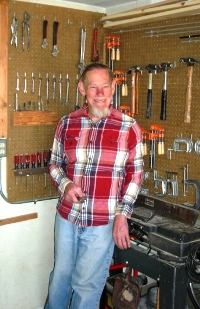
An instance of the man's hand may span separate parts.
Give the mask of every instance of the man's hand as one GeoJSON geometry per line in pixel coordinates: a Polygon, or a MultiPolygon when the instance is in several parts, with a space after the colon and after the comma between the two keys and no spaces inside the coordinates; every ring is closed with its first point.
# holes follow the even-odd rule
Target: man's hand
{"type": "Polygon", "coordinates": [[[72,203],[79,203],[79,199],[83,197],[84,195],[83,191],[82,191],[81,187],[80,187],[73,183],[69,183],[69,185],[68,183],[65,189],[65,194],[64,192],[65,199],[72,203]]]}
{"type": "Polygon", "coordinates": [[[129,233],[128,224],[126,216],[122,215],[116,215],[114,220],[113,231],[113,238],[116,245],[121,249],[127,249],[129,246],[130,248],[130,240],[129,233]]]}

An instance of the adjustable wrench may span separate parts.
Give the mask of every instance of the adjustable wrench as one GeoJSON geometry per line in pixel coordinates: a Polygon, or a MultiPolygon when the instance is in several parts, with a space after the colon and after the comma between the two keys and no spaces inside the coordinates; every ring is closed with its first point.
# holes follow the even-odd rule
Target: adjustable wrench
{"type": "Polygon", "coordinates": [[[83,27],[81,29],[81,44],[80,57],[80,61],[78,65],[78,67],[80,70],[80,71],[81,76],[85,68],[84,55],[85,57],[85,49],[86,33],[86,29],[87,28],[83,27]]]}
{"type": "Polygon", "coordinates": [[[56,57],[59,51],[57,45],[57,35],[59,23],[60,22],[54,21],[53,26],[53,45],[52,56],[55,57],[56,57]]]}

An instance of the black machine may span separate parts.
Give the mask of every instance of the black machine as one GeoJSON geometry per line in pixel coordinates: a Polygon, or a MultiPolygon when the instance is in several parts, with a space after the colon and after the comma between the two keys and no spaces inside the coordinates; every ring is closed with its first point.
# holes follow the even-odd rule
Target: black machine
{"type": "MultiPolygon", "coordinates": [[[[184,309],[186,305],[186,298],[188,286],[191,279],[188,261],[190,261],[192,249],[200,245],[200,230],[195,225],[199,215],[199,211],[193,207],[189,207],[164,201],[160,199],[145,195],[139,194],[135,204],[133,213],[130,219],[128,219],[130,236],[132,240],[131,248],[123,251],[116,247],[114,254],[117,262],[126,264],[144,274],[158,281],[160,290],[160,309],[184,309]]],[[[200,283],[200,274],[197,269],[196,274],[200,283]]]]}

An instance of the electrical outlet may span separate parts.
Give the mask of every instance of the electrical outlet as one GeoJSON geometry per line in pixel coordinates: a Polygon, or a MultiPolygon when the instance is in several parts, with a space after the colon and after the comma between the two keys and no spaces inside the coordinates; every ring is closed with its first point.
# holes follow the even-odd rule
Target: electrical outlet
{"type": "Polygon", "coordinates": [[[7,155],[7,146],[6,148],[7,144],[6,142],[7,142],[6,138],[0,138],[0,158],[8,156],[7,155]]]}

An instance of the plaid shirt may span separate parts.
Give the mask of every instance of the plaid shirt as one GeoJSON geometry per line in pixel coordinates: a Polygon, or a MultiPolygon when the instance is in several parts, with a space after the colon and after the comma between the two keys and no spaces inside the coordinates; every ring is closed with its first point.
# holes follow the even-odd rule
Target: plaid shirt
{"type": "Polygon", "coordinates": [[[143,177],[143,164],[141,131],[139,126],[134,119],[118,111],[110,106],[111,115],[95,123],[87,115],[87,106],[85,103],[84,107],[61,118],[56,129],[49,168],[51,178],[60,195],[58,203],[58,211],[62,217],[80,226],[103,225],[107,224],[117,214],[122,214],[128,217],[132,212],[134,203],[139,192],[143,177]],[[69,182],[73,182],[81,187],[87,198],[84,203],[71,203],[64,198],[64,191],[66,186],[69,182]]]}

